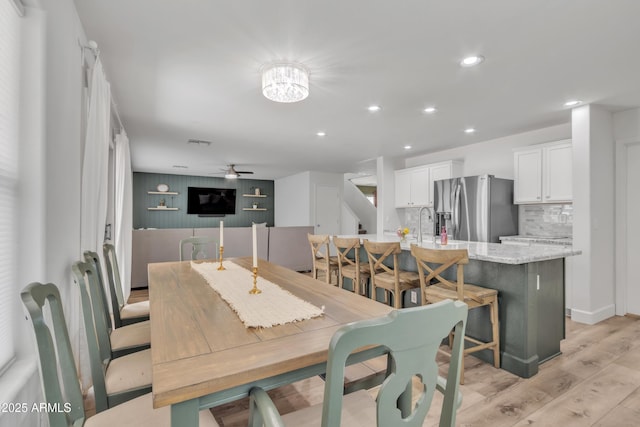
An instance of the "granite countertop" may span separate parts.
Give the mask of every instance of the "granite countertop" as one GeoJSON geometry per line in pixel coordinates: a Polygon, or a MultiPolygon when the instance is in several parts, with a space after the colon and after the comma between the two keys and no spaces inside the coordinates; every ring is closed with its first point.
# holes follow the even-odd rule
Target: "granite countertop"
{"type": "Polygon", "coordinates": [[[501,236],[500,239],[503,242],[508,241],[512,241],[528,243],[533,244],[558,245],[571,246],[573,242],[571,237],[558,237],[540,236],[518,235],[512,236],[501,236]]]}
{"type": "MultiPolygon", "coordinates": [[[[459,241],[449,240],[448,245],[440,245],[438,237],[435,243],[432,236],[424,236],[421,247],[447,250],[450,249],[467,249],[469,254],[470,259],[500,263],[505,264],[519,264],[563,258],[570,256],[582,254],[580,250],[574,250],[571,246],[559,245],[535,245],[531,246],[509,245],[505,245],[497,243],[475,242],[459,241]]],[[[394,234],[386,233],[382,235],[369,234],[342,236],[340,237],[357,237],[374,241],[380,241],[387,242],[400,241],[399,237],[394,234]]],[[[409,252],[411,244],[417,244],[416,239],[408,238],[406,242],[401,242],[401,248],[409,252]]]]}

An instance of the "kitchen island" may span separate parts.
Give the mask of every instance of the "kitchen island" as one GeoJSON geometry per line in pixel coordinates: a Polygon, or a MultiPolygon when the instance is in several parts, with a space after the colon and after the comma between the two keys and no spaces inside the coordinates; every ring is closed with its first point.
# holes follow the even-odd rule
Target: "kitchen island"
{"type": "MultiPolygon", "coordinates": [[[[535,375],[538,371],[538,365],[560,353],[560,342],[565,336],[564,285],[564,258],[582,253],[569,246],[520,246],[492,243],[451,241],[446,245],[441,245],[430,237],[423,239],[421,247],[441,249],[468,249],[470,262],[465,267],[465,282],[499,290],[499,310],[501,365],[503,369],[525,378],[535,375]]],[[[488,308],[484,307],[470,311],[467,327],[468,335],[487,341],[491,333],[488,308]]],[[[402,253],[399,257],[400,268],[411,271],[417,271],[417,265],[410,252],[410,244],[416,244],[415,240],[401,242],[402,253]]],[[[397,236],[386,234],[381,236],[375,235],[358,235],[362,239],[377,241],[399,241],[397,236]]],[[[415,305],[415,301],[420,301],[420,295],[408,291],[404,302],[405,306],[415,305]]],[[[492,351],[485,350],[473,354],[484,360],[493,362],[492,351]]],[[[363,248],[362,260],[367,260],[363,248]]]]}

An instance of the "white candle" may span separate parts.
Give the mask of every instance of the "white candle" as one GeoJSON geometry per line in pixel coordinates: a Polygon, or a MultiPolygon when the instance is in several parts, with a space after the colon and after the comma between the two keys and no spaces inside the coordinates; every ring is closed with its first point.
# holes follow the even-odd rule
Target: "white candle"
{"type": "Polygon", "coordinates": [[[257,248],[257,229],[255,224],[253,224],[252,226],[252,230],[253,250],[253,267],[257,268],[258,267],[257,248]]]}
{"type": "Polygon", "coordinates": [[[223,221],[220,221],[220,246],[223,247],[224,245],[224,235],[223,228],[224,230],[224,225],[223,221]]]}

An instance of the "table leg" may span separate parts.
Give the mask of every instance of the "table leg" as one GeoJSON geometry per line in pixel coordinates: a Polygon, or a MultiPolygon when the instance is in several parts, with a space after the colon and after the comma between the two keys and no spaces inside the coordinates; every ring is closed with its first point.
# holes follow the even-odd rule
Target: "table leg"
{"type": "Polygon", "coordinates": [[[197,398],[183,402],[177,403],[171,405],[171,427],[198,427],[199,423],[199,402],[197,398]]]}

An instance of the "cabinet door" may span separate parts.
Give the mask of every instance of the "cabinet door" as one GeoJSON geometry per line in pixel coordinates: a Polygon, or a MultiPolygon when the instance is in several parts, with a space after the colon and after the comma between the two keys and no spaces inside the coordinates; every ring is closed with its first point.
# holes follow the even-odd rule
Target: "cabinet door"
{"type": "Polygon", "coordinates": [[[571,143],[565,143],[544,148],[543,176],[544,194],[544,202],[567,202],[572,201],[572,147],[571,143]]]}
{"type": "Polygon", "coordinates": [[[542,149],[537,149],[518,151],[514,153],[514,167],[515,177],[514,200],[516,204],[521,203],[542,203],[542,149]]]}
{"type": "Polygon", "coordinates": [[[411,176],[410,171],[395,171],[395,206],[399,208],[411,206],[411,176]]]}
{"type": "Polygon", "coordinates": [[[411,177],[411,206],[427,206],[431,200],[430,181],[430,168],[421,168],[412,172],[411,177]]]}
{"type": "Polygon", "coordinates": [[[429,206],[433,206],[434,188],[434,182],[438,180],[449,179],[453,177],[452,164],[450,163],[439,165],[433,166],[430,168],[429,185],[429,206]]]}

